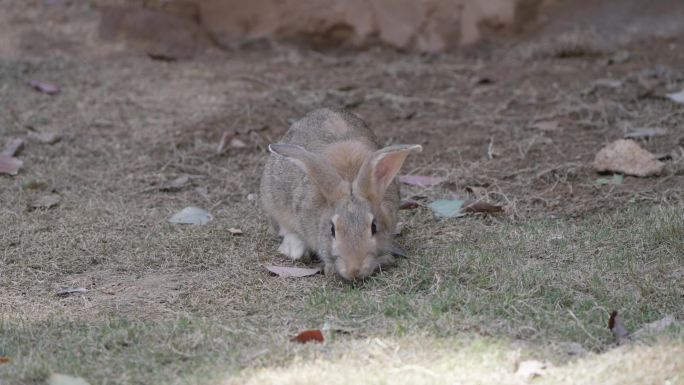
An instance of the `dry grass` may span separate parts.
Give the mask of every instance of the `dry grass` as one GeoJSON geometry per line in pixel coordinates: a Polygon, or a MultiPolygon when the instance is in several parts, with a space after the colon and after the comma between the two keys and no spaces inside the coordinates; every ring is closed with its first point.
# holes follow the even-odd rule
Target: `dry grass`
{"type": "MultiPolygon", "coordinates": [[[[88,275],[119,283],[114,287],[92,283],[87,297],[55,298],[48,284],[38,283],[29,295],[19,293],[16,285],[2,300],[15,315],[6,315],[0,327],[1,353],[14,359],[4,376],[22,383],[39,383],[52,371],[75,373],[101,384],[116,377],[116,383],[201,382],[221,381],[228,376],[238,382],[281,376],[299,384],[319,375],[334,376],[342,366],[340,381],[352,375],[359,362],[379,379],[394,383],[400,371],[419,367],[437,375],[423,377],[429,384],[455,380],[488,382],[497,378],[506,383],[518,381],[511,369],[519,359],[538,358],[564,364],[578,354],[601,353],[613,349],[613,339],[606,327],[609,310],[619,309],[630,331],[670,313],[681,320],[684,273],[681,268],[684,228],[681,205],[662,208],[630,208],[619,214],[592,216],[583,220],[554,220],[492,225],[478,218],[442,223],[438,233],[428,212],[410,213],[405,241],[413,255],[393,269],[355,286],[321,276],[303,280],[270,278],[256,263],[238,267],[253,240],[232,251],[224,249],[207,228],[187,228],[179,233],[168,227],[158,237],[162,240],[172,236],[182,260],[167,261],[152,271],[151,259],[126,268],[117,275],[112,269],[91,268],[88,275]],[[303,328],[324,328],[333,331],[325,345],[298,346],[287,339],[303,328]],[[225,251],[221,261],[210,258],[225,251]],[[466,366],[463,356],[473,361],[466,366]],[[127,374],[120,380],[116,373],[127,374]]],[[[681,358],[666,349],[681,349],[682,328],[676,325],[658,339],[642,339],[644,354],[665,357],[662,365],[682,366],[681,358]]],[[[590,356],[583,361],[592,375],[610,375],[613,360],[598,357],[599,365],[590,356]]],[[[650,371],[650,367],[640,374],[654,379],[676,371],[650,371]]],[[[163,243],[145,246],[153,255],[165,247],[163,243]]],[[[112,254],[112,260],[123,260],[128,248],[112,254]]],[[[10,269],[8,275],[18,282],[18,270],[10,269]]],[[[82,279],[68,283],[89,286],[82,279]]],[[[128,235],[131,244],[137,244],[136,236],[128,235]]],[[[5,264],[16,269],[18,262],[5,264]]]]}
{"type": "MultiPolygon", "coordinates": [[[[682,254],[684,250],[682,109],[665,100],[641,96],[640,76],[656,81],[656,93],[683,86],[678,57],[654,48],[660,67],[639,56],[624,66],[603,67],[604,57],[521,59],[470,58],[461,56],[421,57],[382,52],[324,54],[279,46],[267,51],[212,52],[190,62],[158,62],[78,39],[95,15],[83,5],[76,6],[71,24],[47,14],[48,23],[21,22],[21,7],[13,7],[2,16],[12,20],[1,41],[0,138],[26,136],[28,130],[63,132],[63,140],[51,146],[30,141],[20,156],[26,162],[18,177],[1,176],[0,198],[0,355],[11,357],[11,364],[0,365],[2,384],[40,384],[53,371],[81,375],[94,384],[261,382],[276,377],[299,383],[316,377],[350,379],[359,367],[374,375],[367,382],[517,382],[512,369],[519,358],[546,358],[560,365],[548,381],[566,382],[563,376],[582,371],[621,378],[614,362],[655,358],[677,370],[683,332],[677,326],[633,349],[612,350],[612,338],[605,326],[609,310],[619,309],[631,330],[670,313],[684,319],[682,254]],[[291,263],[275,253],[276,245],[254,199],[265,154],[262,147],[280,134],[289,121],[320,105],[344,105],[363,115],[386,143],[420,142],[429,150],[407,163],[406,172],[447,176],[448,182],[431,190],[406,188],[405,194],[432,198],[465,195],[466,186],[482,187],[488,200],[507,205],[501,216],[436,221],[426,209],[402,212],[405,228],[400,240],[412,257],[362,283],[353,286],[322,276],[294,281],[269,277],[261,265],[291,263]],[[589,165],[596,150],[632,127],[664,125],[670,134],[641,143],[651,151],[673,153],[664,177],[653,179],[626,178],[620,186],[596,186],[589,165]],[[39,52],[13,45],[26,30],[50,29],[79,48],[68,52],[56,45],[39,52]],[[165,222],[172,213],[191,204],[209,209],[217,219],[203,227],[172,226],[165,222]],[[322,345],[293,345],[288,338],[302,328],[325,327],[348,330],[322,345]],[[223,130],[237,129],[248,147],[216,155],[215,148],[223,130]],[[29,211],[27,205],[35,198],[54,191],[63,199],[54,209],[29,211]],[[30,79],[53,81],[64,89],[57,97],[37,93],[25,84],[30,79]],[[173,193],[159,189],[168,181],[183,174],[191,176],[190,184],[173,193]],[[60,298],[53,295],[59,286],[88,287],[88,295],[60,298]],[[624,87],[614,90],[591,87],[595,78],[623,79],[624,87]],[[558,131],[540,132],[530,125],[544,119],[560,120],[558,131]],[[574,364],[567,352],[578,345],[589,354],[574,364]],[[472,78],[485,74],[495,77],[494,85],[473,85],[472,78]],[[244,236],[230,236],[229,227],[241,227],[244,236]]],[[[646,373],[653,382],[673,371],[648,369],[646,373]]],[[[28,20],[42,15],[41,7],[33,7],[28,20]]]]}
{"type": "MultiPolygon", "coordinates": [[[[531,382],[528,377],[515,373],[525,354],[521,349],[512,349],[490,340],[465,341],[453,340],[432,340],[428,337],[423,337],[418,345],[415,338],[391,340],[371,339],[344,347],[346,352],[335,358],[323,356],[310,361],[297,361],[284,367],[250,370],[239,377],[226,380],[224,384],[244,383],[249,384],[275,383],[284,384],[347,384],[351,382],[366,384],[452,384],[456,383],[479,384],[522,384],[531,382]]],[[[540,373],[533,382],[543,384],[660,384],[664,383],[683,384],[684,359],[679,358],[684,352],[684,345],[665,343],[657,347],[639,346],[617,349],[602,355],[591,355],[563,367],[553,367],[540,373]]]]}

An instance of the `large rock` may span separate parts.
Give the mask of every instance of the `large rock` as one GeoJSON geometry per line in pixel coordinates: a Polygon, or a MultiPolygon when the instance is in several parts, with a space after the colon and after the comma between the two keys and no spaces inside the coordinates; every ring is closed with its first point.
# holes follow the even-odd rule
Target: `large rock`
{"type": "Polygon", "coordinates": [[[248,2],[240,0],[195,0],[199,8],[202,23],[219,43],[229,46],[264,38],[309,39],[319,43],[344,44],[359,46],[378,41],[402,49],[416,49],[421,51],[436,52],[477,41],[490,32],[513,30],[535,16],[535,11],[544,0],[252,0],[248,2]]]}
{"type": "Polygon", "coordinates": [[[174,9],[149,9],[135,6],[127,7],[121,6],[101,7],[100,37],[106,40],[125,40],[130,48],[142,51],[153,57],[168,60],[185,59],[190,58],[210,45],[209,37],[206,32],[197,21],[199,15],[193,15],[189,9],[180,7],[186,3],[177,2],[174,9]]]}
{"type": "Polygon", "coordinates": [[[662,174],[664,167],[664,163],[660,162],[654,155],[640,147],[637,143],[631,140],[621,139],[609,144],[600,150],[596,155],[593,165],[594,169],[598,172],[616,172],[635,176],[644,177],[662,174]]]}

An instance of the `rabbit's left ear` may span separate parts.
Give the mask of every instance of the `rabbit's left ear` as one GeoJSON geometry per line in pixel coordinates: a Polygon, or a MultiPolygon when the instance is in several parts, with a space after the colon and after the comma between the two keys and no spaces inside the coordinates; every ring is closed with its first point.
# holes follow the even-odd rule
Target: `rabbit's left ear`
{"type": "Polygon", "coordinates": [[[362,165],[357,176],[354,181],[354,190],[358,191],[368,199],[375,202],[381,201],[387,188],[399,171],[409,153],[422,151],[422,146],[418,145],[396,145],[381,149],[376,152],[369,158],[362,165]]]}
{"type": "Polygon", "coordinates": [[[345,191],[348,191],[343,180],[328,160],[318,155],[308,151],[301,146],[290,144],[272,144],[268,146],[270,152],[284,157],[302,169],[312,180],[322,194],[329,202],[333,202],[339,199],[340,195],[344,195],[345,191]]]}

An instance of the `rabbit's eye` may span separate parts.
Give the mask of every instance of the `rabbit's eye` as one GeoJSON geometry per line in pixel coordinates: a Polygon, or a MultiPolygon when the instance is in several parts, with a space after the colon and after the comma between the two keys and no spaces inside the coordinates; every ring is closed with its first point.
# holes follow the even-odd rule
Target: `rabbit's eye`
{"type": "Polygon", "coordinates": [[[371,232],[374,236],[377,232],[377,228],[376,221],[374,218],[371,224],[371,232]]]}
{"type": "Polygon", "coordinates": [[[334,223],[331,223],[331,234],[334,239],[335,237],[335,227],[334,223]]]}

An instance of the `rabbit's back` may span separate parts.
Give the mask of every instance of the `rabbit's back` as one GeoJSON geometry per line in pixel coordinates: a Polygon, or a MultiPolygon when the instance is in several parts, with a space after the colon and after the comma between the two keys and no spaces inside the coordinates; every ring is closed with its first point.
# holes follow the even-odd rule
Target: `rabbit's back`
{"type": "MultiPolygon", "coordinates": [[[[290,229],[298,229],[302,226],[301,217],[316,216],[315,209],[322,204],[321,198],[309,176],[294,164],[283,157],[270,155],[267,161],[261,181],[261,200],[264,211],[271,217],[274,228],[278,230],[275,222],[290,229]]],[[[338,143],[350,142],[361,143],[363,148],[374,152],[378,147],[375,136],[362,120],[356,116],[343,110],[328,108],[324,108],[310,112],[291,126],[279,142],[298,145],[313,153],[324,154],[326,150],[338,143]]],[[[360,163],[352,168],[358,169],[360,163]]]]}
{"type": "Polygon", "coordinates": [[[299,145],[312,152],[317,153],[323,153],[325,148],[329,145],[339,142],[352,141],[357,141],[362,143],[370,149],[375,150],[378,148],[377,141],[373,133],[360,118],[344,110],[331,108],[322,108],[309,113],[292,125],[285,135],[281,138],[280,142],[299,145]]]}

